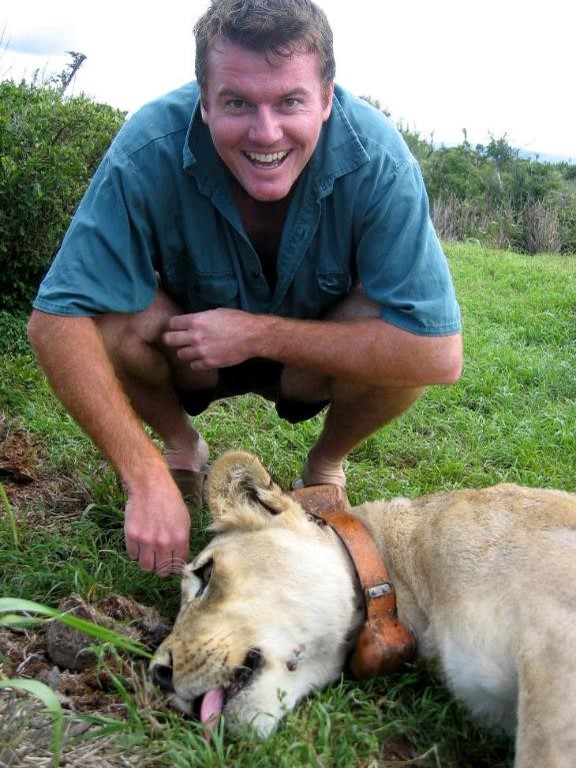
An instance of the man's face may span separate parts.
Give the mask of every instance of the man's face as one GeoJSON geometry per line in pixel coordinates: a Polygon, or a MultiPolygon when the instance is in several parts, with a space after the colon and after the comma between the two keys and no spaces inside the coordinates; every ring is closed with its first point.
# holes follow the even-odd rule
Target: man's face
{"type": "Polygon", "coordinates": [[[303,53],[285,57],[270,54],[266,55],[248,50],[225,39],[220,39],[213,45],[208,57],[207,84],[202,101],[202,118],[209,128],[214,145],[224,163],[249,195],[260,201],[278,201],[286,196],[306,165],[316,146],[323,122],[328,119],[332,106],[333,86],[323,84],[320,75],[317,54],[303,53]]]}

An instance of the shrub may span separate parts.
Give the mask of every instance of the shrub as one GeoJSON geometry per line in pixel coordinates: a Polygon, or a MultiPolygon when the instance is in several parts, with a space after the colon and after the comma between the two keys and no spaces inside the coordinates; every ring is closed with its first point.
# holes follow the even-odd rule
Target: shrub
{"type": "Polygon", "coordinates": [[[576,253],[576,195],[564,192],[556,196],[556,204],[558,219],[559,235],[562,253],[576,253]]]}
{"type": "Polygon", "coordinates": [[[26,330],[27,320],[27,314],[23,312],[10,313],[0,309],[0,355],[5,354],[28,354],[30,350],[28,343],[26,330]]]}
{"type": "Polygon", "coordinates": [[[436,230],[442,239],[448,241],[476,241],[506,250],[522,239],[521,228],[515,212],[509,202],[501,201],[497,202],[470,198],[461,198],[451,195],[445,198],[440,197],[432,201],[431,214],[436,230]]]}
{"type": "Polygon", "coordinates": [[[527,252],[532,254],[541,253],[559,253],[561,249],[560,229],[557,208],[551,204],[547,205],[538,200],[526,204],[523,209],[523,214],[525,234],[525,244],[527,252]]]}
{"type": "Polygon", "coordinates": [[[70,98],[64,97],[63,88],[53,84],[41,85],[6,81],[0,82],[0,298],[2,308],[11,311],[27,308],[35,294],[38,284],[62,238],[72,215],[103,153],[124,121],[125,113],[106,105],[94,103],[84,96],[70,98]]]}
{"type": "Polygon", "coordinates": [[[462,199],[476,200],[483,199],[489,194],[491,186],[492,168],[488,166],[485,160],[465,145],[459,147],[441,148],[434,151],[422,165],[423,173],[429,195],[432,200],[451,197],[462,199]]]}

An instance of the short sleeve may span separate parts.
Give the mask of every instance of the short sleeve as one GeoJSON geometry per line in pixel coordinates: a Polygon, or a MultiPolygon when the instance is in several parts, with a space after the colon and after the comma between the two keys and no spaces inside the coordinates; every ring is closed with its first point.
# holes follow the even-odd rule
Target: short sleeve
{"type": "Polygon", "coordinates": [[[357,250],[358,275],[366,294],[381,305],[381,318],[405,330],[422,335],[446,335],[460,331],[460,313],[447,261],[430,219],[428,198],[418,164],[411,158],[390,174],[389,168],[377,174],[368,206],[365,210],[357,250]]]}
{"type": "Polygon", "coordinates": [[[157,290],[157,282],[154,264],[154,238],[144,198],[141,192],[137,171],[118,145],[113,144],[95,174],[74,216],[60,248],[40,287],[34,303],[35,308],[53,314],[76,316],[89,316],[110,312],[132,313],[145,309],[151,302],[157,290]]]}

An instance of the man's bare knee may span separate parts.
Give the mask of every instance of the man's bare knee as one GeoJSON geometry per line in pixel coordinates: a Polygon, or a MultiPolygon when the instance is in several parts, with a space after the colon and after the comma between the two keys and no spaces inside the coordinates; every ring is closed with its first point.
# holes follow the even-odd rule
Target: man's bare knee
{"type": "Polygon", "coordinates": [[[191,371],[188,363],[179,359],[175,350],[164,345],[161,336],[166,330],[170,318],[182,313],[181,308],[164,291],[159,292],[149,307],[141,312],[130,314],[111,313],[94,318],[101,333],[109,356],[117,374],[127,388],[131,390],[136,386],[157,386],[161,384],[176,386],[184,390],[209,389],[216,387],[218,380],[218,371],[191,371]]]}
{"type": "Polygon", "coordinates": [[[146,310],[135,313],[109,313],[95,317],[94,320],[102,336],[105,346],[116,371],[122,380],[131,379],[147,381],[151,383],[168,377],[172,363],[162,343],[162,333],[166,330],[169,319],[182,310],[164,292],[160,291],[146,310]]]}
{"type": "Polygon", "coordinates": [[[174,316],[182,313],[181,307],[163,291],[159,290],[152,302],[147,308],[139,312],[127,314],[119,313],[110,313],[98,316],[94,318],[107,346],[111,348],[127,338],[135,338],[145,343],[160,346],[162,333],[166,330],[169,319],[174,316]]]}
{"type": "Polygon", "coordinates": [[[353,287],[349,295],[343,300],[334,305],[326,314],[324,319],[334,321],[346,321],[358,319],[371,319],[380,317],[381,306],[369,298],[364,292],[360,284],[356,283],[353,287]]]}
{"type": "Polygon", "coordinates": [[[361,407],[374,414],[377,421],[383,416],[385,422],[391,420],[408,410],[425,392],[426,388],[377,387],[357,385],[350,382],[337,380],[333,383],[332,394],[332,402],[342,407],[347,408],[357,403],[361,407]]]}

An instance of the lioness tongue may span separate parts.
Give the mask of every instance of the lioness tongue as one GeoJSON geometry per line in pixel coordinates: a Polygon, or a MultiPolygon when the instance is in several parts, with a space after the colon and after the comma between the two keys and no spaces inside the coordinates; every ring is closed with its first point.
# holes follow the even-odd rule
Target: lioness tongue
{"type": "Polygon", "coordinates": [[[200,721],[210,729],[215,728],[218,722],[218,717],[222,711],[224,702],[224,687],[219,687],[207,691],[203,696],[200,708],[200,721]]]}

